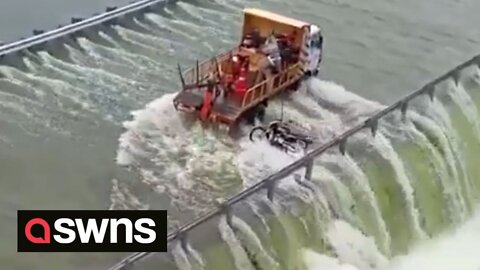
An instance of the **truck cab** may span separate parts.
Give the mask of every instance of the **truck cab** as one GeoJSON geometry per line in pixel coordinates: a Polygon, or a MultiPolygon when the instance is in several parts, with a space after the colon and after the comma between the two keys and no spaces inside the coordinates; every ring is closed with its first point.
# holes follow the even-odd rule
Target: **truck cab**
{"type": "Polygon", "coordinates": [[[322,60],[323,46],[323,37],[321,31],[319,27],[315,25],[310,25],[309,30],[309,34],[305,41],[306,49],[308,53],[308,58],[306,72],[306,76],[316,76],[318,73],[320,64],[322,60]]]}

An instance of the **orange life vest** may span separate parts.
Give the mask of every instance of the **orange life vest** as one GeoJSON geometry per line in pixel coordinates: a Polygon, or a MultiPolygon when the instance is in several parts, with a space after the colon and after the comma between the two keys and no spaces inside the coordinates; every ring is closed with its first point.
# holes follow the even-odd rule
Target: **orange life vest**
{"type": "Polygon", "coordinates": [[[241,60],[239,56],[236,57],[238,58],[237,62],[233,62],[232,65],[232,76],[235,78],[240,74],[241,66],[242,65],[241,60]]]}
{"type": "Polygon", "coordinates": [[[213,102],[213,93],[210,91],[205,91],[203,101],[202,107],[200,113],[200,119],[203,121],[207,121],[208,119],[209,114],[210,114],[213,102]]]}
{"type": "Polygon", "coordinates": [[[235,92],[243,94],[244,93],[247,91],[247,78],[248,72],[246,68],[244,67],[243,66],[240,70],[239,76],[238,77],[234,83],[234,86],[235,92]]]}

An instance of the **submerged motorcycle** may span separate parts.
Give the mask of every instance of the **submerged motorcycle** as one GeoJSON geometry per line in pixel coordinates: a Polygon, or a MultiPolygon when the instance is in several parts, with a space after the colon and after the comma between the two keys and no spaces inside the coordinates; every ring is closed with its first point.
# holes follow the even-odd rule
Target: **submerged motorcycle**
{"type": "Polygon", "coordinates": [[[257,126],[253,128],[250,132],[249,137],[252,142],[262,140],[266,138],[272,146],[278,147],[286,152],[297,153],[302,150],[306,150],[314,141],[313,137],[304,135],[297,132],[293,132],[289,126],[284,123],[280,121],[274,121],[269,124],[267,128],[261,126],[257,126]]]}

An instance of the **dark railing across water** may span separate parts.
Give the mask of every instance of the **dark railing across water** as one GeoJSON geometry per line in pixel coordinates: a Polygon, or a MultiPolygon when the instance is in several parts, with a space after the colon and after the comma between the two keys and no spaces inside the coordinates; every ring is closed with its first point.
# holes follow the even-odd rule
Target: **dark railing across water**
{"type": "MultiPolygon", "coordinates": [[[[265,178],[254,185],[236,194],[227,200],[220,206],[199,217],[191,222],[181,227],[177,230],[169,234],[167,239],[169,243],[176,240],[185,243],[187,234],[200,225],[219,215],[227,215],[227,223],[231,224],[230,208],[235,204],[262,190],[266,189],[268,199],[273,200],[275,184],[278,181],[292,174],[299,169],[306,167],[306,173],[305,178],[310,180],[313,166],[313,160],[318,156],[333,147],[338,146],[340,152],[344,155],[346,151],[346,145],[348,138],[366,128],[370,129],[374,137],[378,126],[378,120],[388,114],[398,109],[404,116],[408,109],[408,103],[417,97],[423,95],[428,95],[433,102],[437,83],[438,84],[450,78],[457,84],[459,83],[462,70],[472,65],[480,67],[480,54],[467,61],[427,84],[420,89],[410,94],[358,124],[352,128],[323,145],[310,152],[303,157],[273,174],[265,178]]],[[[130,269],[133,263],[151,254],[147,252],[139,252],[130,255],[108,270],[123,270],[130,269]]]]}
{"type": "Polygon", "coordinates": [[[59,27],[59,28],[45,32],[42,30],[32,30],[34,36],[4,45],[0,45],[0,57],[2,57],[34,46],[43,44],[57,39],[104,23],[108,23],[125,16],[131,15],[136,13],[142,13],[150,11],[155,5],[164,5],[169,2],[173,2],[173,0],[141,0],[122,7],[107,7],[105,12],[87,19],[77,18],[71,18],[71,24],[59,27]]]}

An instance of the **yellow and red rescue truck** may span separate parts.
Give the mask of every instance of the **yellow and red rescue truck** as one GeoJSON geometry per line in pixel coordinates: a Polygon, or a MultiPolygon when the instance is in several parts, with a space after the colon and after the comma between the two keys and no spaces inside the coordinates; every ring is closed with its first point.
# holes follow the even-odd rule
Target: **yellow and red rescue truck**
{"type": "Polygon", "coordinates": [[[244,10],[244,18],[242,36],[240,43],[232,49],[213,58],[199,63],[183,72],[178,65],[178,69],[183,89],[174,97],[174,105],[177,110],[193,114],[204,123],[217,124],[224,124],[231,127],[237,124],[242,118],[252,123],[255,117],[263,114],[269,100],[279,93],[291,90],[296,90],[303,78],[316,75],[322,58],[323,37],[318,26],[270,12],[258,9],[249,8],[244,10]]]}

